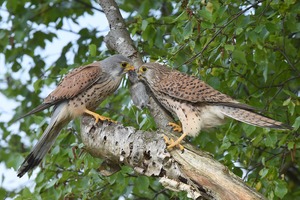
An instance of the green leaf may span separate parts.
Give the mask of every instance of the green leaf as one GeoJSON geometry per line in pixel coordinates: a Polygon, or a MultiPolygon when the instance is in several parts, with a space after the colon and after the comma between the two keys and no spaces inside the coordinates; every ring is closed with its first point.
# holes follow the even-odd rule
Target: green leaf
{"type": "Polygon", "coordinates": [[[16,31],[15,34],[15,39],[18,41],[22,41],[24,39],[24,35],[25,36],[23,31],[16,31]]]}
{"type": "Polygon", "coordinates": [[[293,125],[294,129],[297,130],[299,129],[300,125],[300,116],[298,117],[297,117],[293,125]]]}
{"type": "Polygon", "coordinates": [[[267,173],[268,175],[269,169],[265,168],[261,169],[259,172],[259,174],[261,177],[262,180],[265,176],[266,178],[267,173]]]}
{"type": "Polygon", "coordinates": [[[282,146],[286,144],[287,140],[287,139],[289,136],[289,134],[286,134],[282,136],[278,143],[278,146],[282,146]]]}
{"type": "Polygon", "coordinates": [[[153,35],[156,31],[153,26],[154,25],[149,25],[147,26],[145,31],[143,31],[142,36],[142,38],[146,41],[147,41],[148,44],[150,48],[153,47],[154,42],[156,38],[154,37],[153,36],[153,35]]]}
{"type": "Polygon", "coordinates": [[[287,186],[287,185],[284,181],[280,180],[277,182],[276,181],[275,194],[275,195],[281,199],[286,195],[288,191],[287,186]]]}
{"type": "Polygon", "coordinates": [[[244,29],[240,27],[238,27],[235,31],[236,34],[239,35],[242,33],[243,33],[244,29]]]}
{"type": "Polygon", "coordinates": [[[286,99],[283,103],[283,107],[284,106],[290,105],[289,104],[291,100],[291,98],[286,99]]]}
{"type": "Polygon", "coordinates": [[[39,92],[44,83],[43,79],[39,79],[35,81],[33,85],[34,90],[37,94],[39,92]]]}
{"type": "Polygon", "coordinates": [[[58,179],[53,177],[52,180],[47,181],[46,189],[47,187],[47,189],[50,188],[56,184],[57,180],[58,179]]]}
{"type": "Polygon", "coordinates": [[[256,129],[256,127],[255,126],[249,125],[245,123],[244,124],[243,122],[242,127],[245,132],[247,137],[249,137],[256,129]]]}
{"type": "Polygon", "coordinates": [[[136,178],[134,182],[134,186],[133,191],[134,193],[139,195],[146,196],[147,194],[148,189],[149,185],[149,178],[145,176],[140,176],[136,178]]]}
{"type": "Polygon", "coordinates": [[[234,50],[234,45],[227,45],[227,44],[224,46],[225,50],[232,51],[234,50]]]}
{"type": "Polygon", "coordinates": [[[143,20],[142,23],[141,30],[143,30],[143,31],[147,28],[148,24],[149,24],[147,20],[143,20]]]}
{"type": "Polygon", "coordinates": [[[159,28],[157,28],[156,31],[155,41],[155,45],[159,48],[163,48],[164,44],[163,46],[163,33],[161,29],[159,28]]]}
{"type": "Polygon", "coordinates": [[[96,52],[97,48],[95,44],[90,44],[89,47],[89,52],[92,57],[96,56],[96,52]]]}
{"type": "Polygon", "coordinates": [[[265,157],[262,157],[261,160],[262,165],[265,166],[266,166],[265,159],[265,157]]]}
{"type": "Polygon", "coordinates": [[[212,19],[212,13],[207,10],[199,10],[198,13],[201,17],[204,17],[202,18],[206,21],[209,21],[209,23],[212,19]]]}
{"type": "Polygon", "coordinates": [[[266,27],[269,32],[275,32],[279,31],[281,25],[280,24],[266,23],[266,27]]]}
{"type": "Polygon", "coordinates": [[[172,23],[176,23],[175,22],[183,20],[187,18],[186,12],[184,11],[180,13],[172,22],[172,23]]]}
{"type": "Polygon", "coordinates": [[[139,124],[139,129],[143,129],[142,128],[148,120],[147,118],[143,118],[143,119],[139,124]]]}
{"type": "Polygon", "coordinates": [[[288,150],[290,150],[294,149],[295,143],[296,142],[290,141],[292,142],[288,142],[288,150]]]}
{"type": "Polygon", "coordinates": [[[265,144],[267,147],[271,147],[274,148],[276,144],[277,140],[277,135],[274,133],[267,133],[266,137],[265,144]]]}
{"type": "Polygon", "coordinates": [[[191,21],[187,21],[189,22],[185,25],[184,29],[183,34],[182,34],[184,39],[186,40],[187,39],[192,35],[193,31],[193,26],[191,21]]]}
{"type": "MultiPolygon", "coordinates": [[[[184,39],[183,35],[180,30],[179,28],[175,27],[174,26],[171,32],[173,36],[174,34],[175,41],[179,43],[181,43],[184,39]]],[[[179,50],[175,50],[176,52],[179,50]]]]}
{"type": "Polygon", "coordinates": [[[52,155],[56,155],[60,152],[60,148],[58,144],[57,146],[54,147],[51,152],[52,155]]]}
{"type": "Polygon", "coordinates": [[[289,113],[292,115],[294,114],[295,108],[295,103],[290,99],[292,98],[289,98],[283,102],[284,107],[285,106],[288,106],[289,113]]]}
{"type": "Polygon", "coordinates": [[[0,188],[0,199],[6,199],[7,195],[7,192],[4,188],[0,188]]]}
{"type": "Polygon", "coordinates": [[[268,76],[268,68],[266,65],[263,70],[263,73],[264,81],[267,82],[268,76]]]}
{"type": "Polygon", "coordinates": [[[239,50],[235,49],[232,54],[233,60],[238,63],[243,64],[247,64],[247,62],[246,57],[244,52],[239,50]]]}
{"type": "Polygon", "coordinates": [[[36,178],[36,180],[35,178],[36,183],[44,183],[45,174],[43,173],[39,173],[36,178]]]}
{"type": "Polygon", "coordinates": [[[227,137],[225,137],[220,148],[220,152],[221,150],[222,152],[226,150],[231,146],[231,143],[228,138],[227,140],[227,137]]]}
{"type": "Polygon", "coordinates": [[[0,39],[2,39],[6,36],[6,32],[2,30],[0,30],[0,39]]]}
{"type": "MultiPolygon", "coordinates": [[[[26,187],[22,190],[21,197],[23,197],[19,199],[31,199],[33,194],[33,193],[30,192],[29,188],[26,187]]],[[[39,198],[40,196],[40,195],[36,195],[35,198],[39,199],[41,198],[39,198]]]]}
{"type": "Polygon", "coordinates": [[[11,154],[7,161],[6,162],[6,166],[9,168],[14,167],[12,168],[17,169],[24,160],[24,158],[18,154],[11,154]]]}
{"type": "Polygon", "coordinates": [[[248,34],[249,38],[253,43],[257,43],[259,37],[257,33],[254,31],[250,31],[248,34]]]}

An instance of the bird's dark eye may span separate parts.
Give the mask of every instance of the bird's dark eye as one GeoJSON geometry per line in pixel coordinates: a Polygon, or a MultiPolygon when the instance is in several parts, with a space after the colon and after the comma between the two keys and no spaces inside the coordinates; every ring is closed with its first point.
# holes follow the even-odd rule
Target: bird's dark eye
{"type": "Polygon", "coordinates": [[[123,68],[124,66],[124,69],[127,65],[127,62],[126,64],[125,62],[121,64],[123,68]]]}
{"type": "Polygon", "coordinates": [[[143,66],[140,68],[140,72],[146,72],[147,71],[147,67],[143,66]]]}

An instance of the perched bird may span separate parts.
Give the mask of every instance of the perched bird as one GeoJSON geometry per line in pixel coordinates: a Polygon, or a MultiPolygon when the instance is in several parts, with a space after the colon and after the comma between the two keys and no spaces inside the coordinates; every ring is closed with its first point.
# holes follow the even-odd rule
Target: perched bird
{"type": "Polygon", "coordinates": [[[29,115],[36,113],[52,106],[54,106],[53,113],[49,124],[37,144],[33,148],[30,154],[26,158],[18,170],[18,177],[22,177],[25,173],[38,165],[49,150],[55,141],[62,128],[66,125],[73,119],[84,114],[92,115],[95,119],[95,124],[100,120],[110,120],[110,119],[93,112],[105,98],[112,94],[119,86],[123,75],[128,71],[134,69],[129,59],[121,55],[114,55],[101,61],[77,68],[68,73],[53,92],[52,92],[45,98],[43,103],[18,119],[20,119],[29,115]]]}
{"type": "Polygon", "coordinates": [[[161,105],[174,115],[178,117],[182,125],[182,128],[176,124],[170,123],[170,125],[174,127],[175,130],[184,132],[175,142],[165,137],[166,142],[168,145],[168,150],[176,146],[183,150],[183,147],[179,144],[186,135],[195,137],[199,134],[201,130],[206,129],[220,125],[223,123],[226,116],[251,125],[279,129],[291,129],[291,127],[282,123],[266,117],[255,112],[255,108],[241,103],[222,93],[214,89],[202,81],[194,77],[166,67],[167,66],[156,63],[146,63],[139,67],[138,72],[139,77],[150,89],[153,95],[161,105]]]}

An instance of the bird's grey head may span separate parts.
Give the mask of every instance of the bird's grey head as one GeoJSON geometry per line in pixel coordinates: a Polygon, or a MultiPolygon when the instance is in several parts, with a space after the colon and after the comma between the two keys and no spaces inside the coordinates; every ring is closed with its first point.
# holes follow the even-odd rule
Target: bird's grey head
{"type": "Polygon", "coordinates": [[[146,63],[142,65],[138,68],[138,74],[139,78],[148,84],[152,85],[154,80],[154,82],[157,80],[161,80],[160,74],[161,75],[162,75],[164,71],[168,70],[168,68],[165,68],[167,67],[158,63],[146,63]]]}
{"type": "Polygon", "coordinates": [[[133,68],[132,61],[122,55],[118,54],[119,55],[114,55],[105,59],[100,62],[100,64],[104,72],[108,73],[114,77],[122,76],[125,73],[133,68]]]}

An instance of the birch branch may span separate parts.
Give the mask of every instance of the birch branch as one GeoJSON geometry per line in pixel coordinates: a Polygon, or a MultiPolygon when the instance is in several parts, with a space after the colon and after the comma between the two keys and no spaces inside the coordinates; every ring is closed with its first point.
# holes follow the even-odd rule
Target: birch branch
{"type": "Polygon", "coordinates": [[[116,166],[125,165],[132,167],[136,172],[147,176],[158,177],[163,186],[174,191],[186,191],[189,198],[196,199],[238,200],[261,199],[265,199],[262,195],[256,192],[249,187],[238,177],[229,171],[228,168],[212,158],[208,153],[197,150],[190,145],[184,144],[186,148],[183,153],[179,150],[174,150],[169,153],[166,149],[166,145],[163,139],[163,135],[172,136],[169,132],[164,131],[160,129],[154,132],[136,130],[132,127],[125,127],[120,124],[116,124],[107,122],[95,124],[93,119],[89,116],[84,116],[81,121],[81,137],[86,149],[92,156],[105,159],[111,169],[116,169],[116,166]]]}

